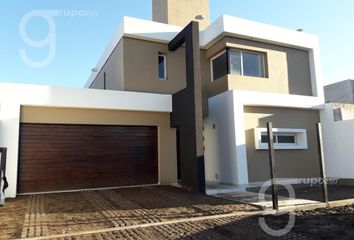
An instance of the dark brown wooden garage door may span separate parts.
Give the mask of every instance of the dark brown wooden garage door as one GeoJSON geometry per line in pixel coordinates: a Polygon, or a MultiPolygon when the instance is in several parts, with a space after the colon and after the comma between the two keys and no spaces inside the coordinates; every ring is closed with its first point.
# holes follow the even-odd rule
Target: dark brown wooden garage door
{"type": "Polygon", "coordinates": [[[42,124],[20,124],[20,147],[18,189],[19,193],[55,191],[108,187],[148,184],[154,184],[158,182],[157,143],[157,128],[149,126],[109,126],[87,125],[64,125],[42,124]]]}

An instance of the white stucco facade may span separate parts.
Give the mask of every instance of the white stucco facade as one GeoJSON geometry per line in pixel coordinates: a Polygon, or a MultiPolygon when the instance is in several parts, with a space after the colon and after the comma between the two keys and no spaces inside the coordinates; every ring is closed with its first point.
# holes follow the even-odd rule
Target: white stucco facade
{"type": "Polygon", "coordinates": [[[280,107],[283,108],[320,110],[324,108],[322,98],[316,97],[294,95],[258,92],[231,90],[213,97],[209,99],[209,115],[204,121],[205,150],[206,181],[213,183],[223,183],[235,185],[243,185],[248,184],[248,172],[247,163],[246,142],[244,122],[244,106],[280,107]]]}

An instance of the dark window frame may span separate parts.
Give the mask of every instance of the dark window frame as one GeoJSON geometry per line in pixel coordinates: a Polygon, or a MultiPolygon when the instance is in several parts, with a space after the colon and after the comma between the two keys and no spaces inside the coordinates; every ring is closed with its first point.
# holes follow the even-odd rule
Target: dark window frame
{"type": "Polygon", "coordinates": [[[248,50],[231,48],[228,47],[223,50],[210,59],[211,76],[211,80],[213,81],[217,80],[226,75],[231,74],[230,63],[230,51],[237,52],[241,53],[241,71],[240,76],[254,77],[261,78],[268,78],[267,61],[267,55],[265,52],[261,52],[248,50]],[[261,72],[262,72],[261,76],[245,75],[244,72],[243,57],[243,53],[246,53],[255,55],[259,55],[261,58],[261,72]],[[224,54],[225,53],[226,55],[226,60],[225,62],[226,72],[224,75],[218,76],[215,78],[213,62],[224,54]]]}
{"type": "MultiPolygon", "coordinates": [[[[273,135],[273,143],[276,144],[296,145],[297,143],[297,134],[295,133],[278,132],[274,132],[273,135]],[[293,142],[289,142],[279,141],[279,137],[288,137],[293,138],[294,141],[293,142]]],[[[268,138],[266,134],[267,133],[262,133],[261,136],[261,143],[268,143],[268,138]]]]}

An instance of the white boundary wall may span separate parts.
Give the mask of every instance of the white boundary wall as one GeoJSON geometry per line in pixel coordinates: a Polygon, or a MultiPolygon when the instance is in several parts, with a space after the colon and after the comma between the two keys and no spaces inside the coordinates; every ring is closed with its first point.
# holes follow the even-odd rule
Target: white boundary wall
{"type": "Polygon", "coordinates": [[[324,109],[321,113],[321,117],[323,137],[325,158],[326,168],[327,177],[354,179],[354,120],[334,121],[333,112],[333,104],[326,104],[324,109]]]}

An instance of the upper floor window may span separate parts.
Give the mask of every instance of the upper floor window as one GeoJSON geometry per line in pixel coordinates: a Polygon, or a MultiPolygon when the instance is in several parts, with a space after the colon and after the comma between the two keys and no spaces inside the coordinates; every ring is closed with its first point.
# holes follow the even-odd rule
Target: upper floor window
{"type": "Polygon", "coordinates": [[[230,74],[245,76],[261,77],[265,77],[265,66],[264,59],[265,57],[263,53],[245,51],[228,49],[223,52],[219,54],[215,57],[211,59],[212,79],[215,80],[225,75],[230,74]]]}
{"type": "Polygon", "coordinates": [[[162,54],[158,54],[158,74],[159,80],[166,80],[167,78],[167,59],[166,55],[162,54]]]}

